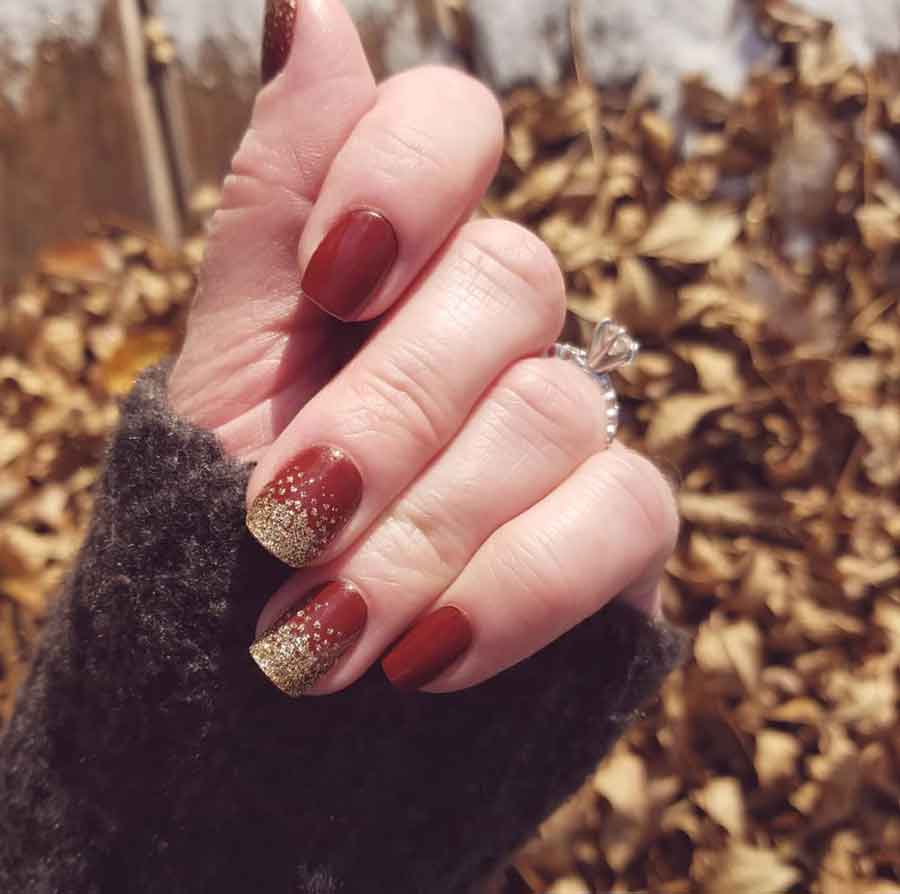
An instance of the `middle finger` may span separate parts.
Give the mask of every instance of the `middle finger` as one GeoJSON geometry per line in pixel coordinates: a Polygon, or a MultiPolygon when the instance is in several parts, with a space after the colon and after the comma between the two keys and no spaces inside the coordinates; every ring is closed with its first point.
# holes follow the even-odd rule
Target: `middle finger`
{"type": "Polygon", "coordinates": [[[551,251],[529,231],[508,222],[484,220],[465,224],[412,294],[385,321],[352,361],[301,410],[259,463],[248,486],[248,528],[267,549],[292,567],[299,568],[335,556],[356,540],[453,437],[485,390],[513,361],[544,351],[559,331],[565,314],[564,283],[551,251]]]}

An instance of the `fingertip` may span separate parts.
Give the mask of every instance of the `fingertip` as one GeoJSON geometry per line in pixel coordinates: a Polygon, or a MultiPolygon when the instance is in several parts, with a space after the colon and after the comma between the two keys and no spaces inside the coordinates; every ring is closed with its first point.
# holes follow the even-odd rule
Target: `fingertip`
{"type": "Polygon", "coordinates": [[[607,471],[619,482],[622,493],[630,496],[639,512],[634,515],[641,523],[647,544],[655,544],[654,559],[660,565],[664,564],[674,550],[678,540],[681,523],[676,493],[670,480],[651,459],[615,440],[606,453],[607,459],[614,461],[607,464],[607,471]]]}

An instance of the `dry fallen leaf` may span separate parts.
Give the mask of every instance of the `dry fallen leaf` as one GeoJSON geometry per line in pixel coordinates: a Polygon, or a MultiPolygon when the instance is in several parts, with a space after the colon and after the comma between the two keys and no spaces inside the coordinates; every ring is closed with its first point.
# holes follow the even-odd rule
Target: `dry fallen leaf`
{"type": "Polygon", "coordinates": [[[719,777],[712,780],[694,794],[693,799],[698,806],[720,825],[726,829],[732,838],[739,840],[744,837],[746,829],[746,814],[743,794],[739,781],[730,777],[719,777]]]}
{"type": "Polygon", "coordinates": [[[30,442],[26,432],[9,428],[6,423],[0,420],[0,467],[6,465],[21,456],[27,449],[30,442]]]}
{"type": "Polygon", "coordinates": [[[851,415],[872,449],[863,459],[863,465],[873,483],[885,487],[900,484],[900,405],[893,404],[879,407],[848,407],[846,412],[851,415]]]}
{"type": "Polygon", "coordinates": [[[691,203],[675,201],[670,203],[661,211],[637,246],[638,254],[678,263],[691,264],[707,263],[720,257],[736,240],[741,230],[740,218],[734,212],[719,210],[707,211],[691,203]]]}
{"type": "Polygon", "coordinates": [[[680,343],[674,348],[678,355],[683,357],[693,365],[697,373],[699,384],[704,392],[711,393],[721,392],[738,399],[745,391],[746,383],[738,368],[738,359],[734,353],[708,344],[692,343],[680,343]]]}
{"type": "Polygon", "coordinates": [[[576,877],[568,876],[558,880],[547,890],[547,894],[593,894],[585,881],[576,877]]]}
{"type": "Polygon", "coordinates": [[[40,255],[37,262],[38,269],[47,275],[62,280],[69,280],[81,285],[107,282],[110,276],[120,270],[122,265],[119,255],[109,241],[97,239],[80,242],[59,243],[44,250],[40,255]]]}
{"type": "Polygon", "coordinates": [[[720,615],[713,615],[699,630],[694,646],[694,656],[699,666],[719,677],[723,682],[733,674],[735,679],[746,691],[752,691],[758,683],[762,665],[762,641],[758,628],[747,619],[728,624],[720,615]]]}
{"type": "Polygon", "coordinates": [[[800,878],[799,870],[767,848],[753,847],[735,842],[730,844],[727,850],[715,859],[712,869],[702,888],[705,894],[786,894],[800,878]]]}
{"type": "Polygon", "coordinates": [[[662,453],[677,443],[682,443],[709,414],[731,405],[734,399],[729,396],[720,394],[685,393],[673,396],[665,402],[652,419],[646,435],[646,443],[651,451],[662,453]]]}
{"type": "Polygon", "coordinates": [[[725,530],[733,533],[740,532],[760,533],[777,531],[785,534],[788,530],[788,512],[784,501],[776,494],[765,492],[702,493],[685,489],[679,495],[679,505],[683,518],[701,526],[706,530],[725,530]]]}
{"type": "Polygon", "coordinates": [[[802,752],[802,747],[795,736],[773,729],[764,729],[756,736],[756,751],[754,764],[759,781],[764,787],[769,788],[781,781],[793,779],[796,771],[796,763],[802,752]]]}
{"type": "Polygon", "coordinates": [[[856,212],[855,217],[864,241],[868,248],[877,252],[897,244],[900,240],[900,218],[895,210],[879,204],[870,204],[860,207],[856,212]]]}
{"type": "Polygon", "coordinates": [[[175,336],[171,331],[155,328],[136,333],[125,341],[102,365],[99,372],[100,381],[110,394],[121,395],[128,391],[141,371],[169,354],[175,346],[175,336]]]}
{"type": "Polygon", "coordinates": [[[608,801],[612,808],[612,813],[605,824],[603,842],[604,857],[614,869],[622,872],[636,854],[647,831],[647,822],[651,808],[644,762],[623,747],[616,750],[613,756],[596,773],[593,780],[593,789],[608,801]]]}

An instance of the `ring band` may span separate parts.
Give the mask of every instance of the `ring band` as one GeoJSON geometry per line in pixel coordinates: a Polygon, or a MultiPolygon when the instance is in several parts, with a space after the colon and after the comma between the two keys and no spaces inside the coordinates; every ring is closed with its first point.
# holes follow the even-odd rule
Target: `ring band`
{"type": "Polygon", "coordinates": [[[601,386],[607,406],[607,434],[610,441],[615,437],[619,426],[620,410],[618,398],[609,373],[632,362],[640,349],[639,343],[633,339],[624,327],[609,319],[603,319],[595,328],[590,347],[586,349],[566,343],[556,343],[548,349],[548,355],[572,362],[589,375],[601,386]]]}

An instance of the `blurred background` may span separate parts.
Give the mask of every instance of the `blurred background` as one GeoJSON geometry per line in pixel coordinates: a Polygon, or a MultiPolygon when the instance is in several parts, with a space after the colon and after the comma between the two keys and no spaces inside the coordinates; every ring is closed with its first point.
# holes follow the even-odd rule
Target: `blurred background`
{"type": "MultiPolygon", "coordinates": [[[[680,484],[684,531],[665,586],[668,615],[695,634],[694,656],[584,787],[483,891],[491,894],[637,892],[728,894],[896,894],[900,889],[900,308],[900,0],[351,0],[374,66],[381,75],[424,61],[442,60],[474,71],[502,95],[509,127],[505,160],[481,212],[525,222],[552,246],[567,276],[571,309],[588,322],[612,314],[633,329],[646,348],[623,378],[624,440],[650,454],[680,484]]],[[[263,0],[0,0],[0,725],[7,719],[47,609],[82,536],[105,439],[116,420],[116,403],[140,369],[176,348],[204,245],[204,228],[256,92],[263,0]]],[[[568,335],[585,335],[573,316],[568,335]]]]}

